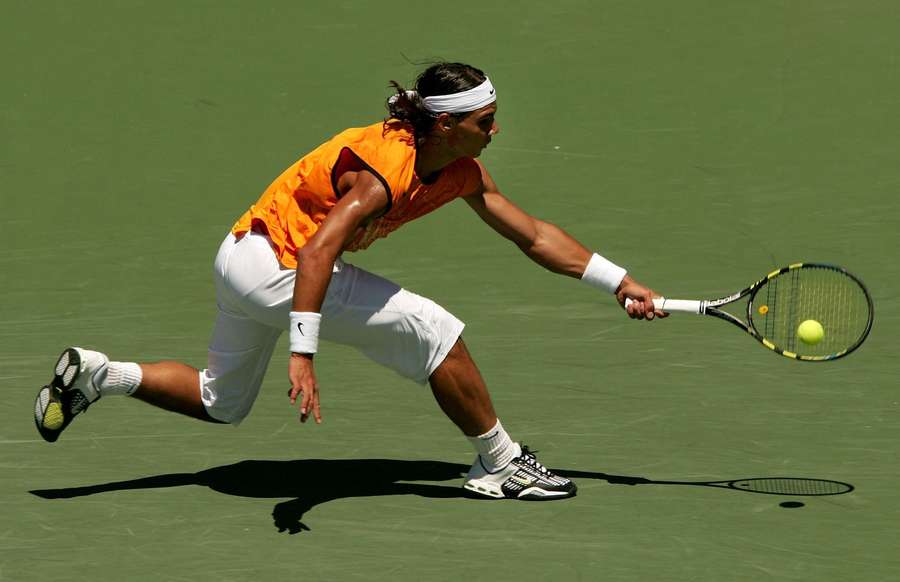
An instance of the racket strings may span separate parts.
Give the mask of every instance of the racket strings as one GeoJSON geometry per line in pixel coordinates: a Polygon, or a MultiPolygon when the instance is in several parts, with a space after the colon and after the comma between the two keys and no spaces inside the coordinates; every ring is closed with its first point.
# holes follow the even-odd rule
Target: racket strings
{"type": "MultiPolygon", "coordinates": [[[[787,321],[792,321],[796,320],[797,314],[799,312],[801,299],[803,295],[799,277],[800,269],[796,269],[789,272],[791,275],[790,288],[795,291],[789,294],[789,313],[787,321]]],[[[787,326],[786,329],[787,340],[786,345],[788,350],[796,353],[797,347],[796,326],[787,326]]]]}
{"type": "Polygon", "coordinates": [[[780,348],[802,356],[823,357],[841,353],[857,345],[866,335],[871,324],[871,308],[868,296],[861,284],[843,271],[825,266],[809,265],[799,268],[794,268],[773,277],[767,281],[765,294],[758,292],[754,297],[751,312],[751,320],[755,328],[762,331],[762,335],[780,348]],[[799,325],[806,320],[817,320],[824,328],[824,336],[820,342],[812,344],[805,343],[798,336],[799,325]]]}
{"type": "Polygon", "coordinates": [[[777,296],[778,280],[776,277],[770,284],[766,285],[767,294],[766,298],[766,302],[764,306],[764,310],[758,312],[763,315],[764,321],[764,336],[768,338],[774,336],[775,324],[776,320],[773,313],[771,318],[769,315],[769,305],[775,305],[777,301],[777,296]]]}

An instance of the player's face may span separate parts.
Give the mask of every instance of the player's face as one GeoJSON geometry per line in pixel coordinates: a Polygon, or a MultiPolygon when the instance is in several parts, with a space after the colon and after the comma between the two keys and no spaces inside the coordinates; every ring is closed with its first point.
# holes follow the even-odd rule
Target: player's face
{"type": "Polygon", "coordinates": [[[499,127],[496,122],[497,102],[474,111],[459,119],[454,129],[452,138],[448,141],[458,154],[467,157],[478,157],[482,151],[490,142],[493,136],[499,132],[499,127]]]}

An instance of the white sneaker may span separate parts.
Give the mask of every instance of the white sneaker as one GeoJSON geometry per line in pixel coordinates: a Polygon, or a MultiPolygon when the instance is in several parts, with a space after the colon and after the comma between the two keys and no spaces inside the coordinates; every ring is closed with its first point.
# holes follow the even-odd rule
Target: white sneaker
{"type": "Polygon", "coordinates": [[[494,498],[507,498],[525,500],[547,500],[573,497],[578,489],[573,481],[554,474],[537,461],[534,453],[529,450],[527,446],[522,446],[521,455],[515,458],[505,467],[492,473],[487,471],[479,456],[469,471],[463,486],[468,490],[482,496],[494,498]]]}
{"type": "Polygon", "coordinates": [[[63,430],[70,424],[74,417],[87,409],[89,405],[101,397],[97,386],[102,376],[107,371],[108,359],[104,354],[75,347],[70,347],[63,351],[56,363],[51,383],[41,388],[35,402],[35,420],[37,428],[42,437],[49,442],[55,442],[63,430]]]}

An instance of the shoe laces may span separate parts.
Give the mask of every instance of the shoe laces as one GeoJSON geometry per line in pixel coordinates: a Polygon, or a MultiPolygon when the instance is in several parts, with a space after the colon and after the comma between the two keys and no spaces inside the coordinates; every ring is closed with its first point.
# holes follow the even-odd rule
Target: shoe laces
{"type": "Polygon", "coordinates": [[[522,445],[521,450],[522,448],[521,458],[529,465],[533,467],[543,474],[547,474],[549,473],[548,469],[538,462],[535,455],[539,451],[531,451],[527,445],[522,445]]]}

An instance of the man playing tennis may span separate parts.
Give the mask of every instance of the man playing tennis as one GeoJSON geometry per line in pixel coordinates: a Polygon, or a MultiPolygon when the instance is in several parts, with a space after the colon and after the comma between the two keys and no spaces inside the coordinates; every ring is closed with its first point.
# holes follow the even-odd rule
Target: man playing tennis
{"type": "Polygon", "coordinates": [[[57,362],[51,383],[39,390],[34,416],[41,436],[52,443],[80,412],[104,395],[127,394],[164,409],[212,422],[238,424],[251,410],[279,335],[287,328],[290,336],[290,403],[299,401],[300,419],[321,422],[320,393],[313,366],[319,338],[353,346],[373,360],[421,384],[429,383],[439,406],[470,440],[478,455],[463,484],[477,495],[495,498],[552,499],[574,496],[576,484],[547,470],[527,448],[513,441],[497,418],[487,388],[462,339],[464,324],[437,304],[343,261],[342,253],[361,250],[405,224],[461,196],[485,222],[541,266],[615,294],[631,318],[654,319],[653,292],[627,276],[625,270],[589,250],[559,228],[528,215],[503,196],[477,157],[498,132],[496,91],[482,71],[461,63],[438,63],[419,75],[414,93],[392,83],[398,92],[389,100],[389,120],[344,131],[303,157],[278,177],[232,228],[214,260],[218,313],[209,347],[207,369],[199,370],[178,362],[143,363],[111,362],[104,353],[74,347],[66,349],[57,362]]]}

